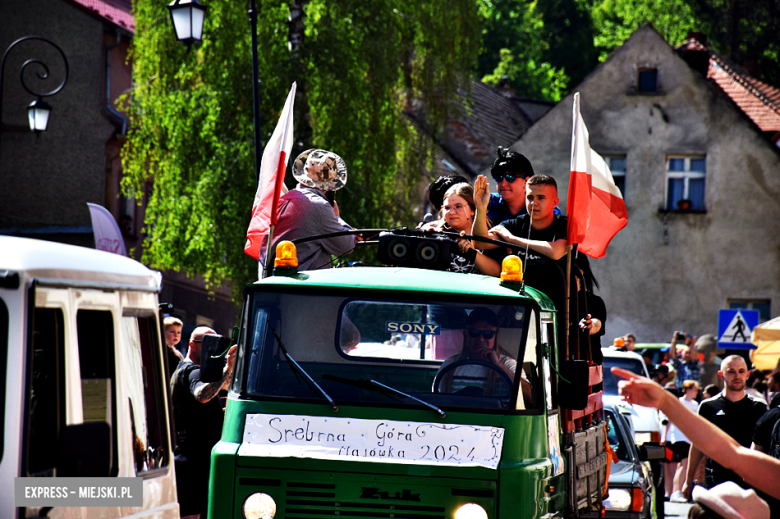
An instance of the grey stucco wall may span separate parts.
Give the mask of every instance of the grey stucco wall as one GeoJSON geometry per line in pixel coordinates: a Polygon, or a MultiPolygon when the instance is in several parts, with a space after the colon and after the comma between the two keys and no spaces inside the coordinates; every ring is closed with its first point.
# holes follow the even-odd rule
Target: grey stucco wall
{"type": "MultiPolygon", "coordinates": [[[[627,159],[626,190],[628,225],[613,240],[604,259],[590,260],[608,310],[605,345],[618,335],[634,332],[640,342],[668,342],[673,331],[683,329],[696,335],[717,332],[717,311],[735,299],[771,299],[772,316],[780,314],[780,154],[734,104],[685,63],[651,26],[641,28],[573,91],[581,91],[581,111],[589,131],[591,147],[601,154],[625,154],[627,159]],[[664,213],[666,156],[672,154],[706,154],[705,214],[664,213]],[[627,95],[639,65],[657,67],[661,95],[627,95]]],[[[570,162],[572,98],[571,94],[540,120],[512,147],[530,158],[536,172],[554,176],[559,184],[560,206],[565,213],[570,162]]]]}
{"type": "MultiPolygon", "coordinates": [[[[62,48],[70,65],[69,79],[61,92],[45,99],[53,108],[48,130],[38,137],[28,130],[26,107],[35,97],[23,90],[19,78],[19,71],[24,61],[30,58],[39,58],[49,65],[52,80],[42,85],[47,90],[62,79],[63,66],[58,54],[46,44],[37,42],[22,43],[11,52],[5,67],[3,106],[3,125],[15,127],[2,132],[0,144],[0,185],[4,195],[0,204],[0,227],[91,226],[87,202],[105,204],[106,185],[105,146],[114,128],[101,113],[104,86],[103,25],[99,20],[61,0],[3,0],[0,4],[0,50],[4,51],[14,41],[22,36],[37,35],[50,39],[62,48]]],[[[41,85],[34,80],[35,68],[29,67],[30,85],[41,85]]]]}

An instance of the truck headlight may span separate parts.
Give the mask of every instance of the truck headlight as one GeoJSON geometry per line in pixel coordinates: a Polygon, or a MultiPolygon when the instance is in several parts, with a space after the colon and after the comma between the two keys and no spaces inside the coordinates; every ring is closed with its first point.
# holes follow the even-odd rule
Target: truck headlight
{"type": "Polygon", "coordinates": [[[245,500],[242,507],[242,511],[245,519],[273,519],[276,513],[276,503],[270,495],[263,493],[254,493],[245,500]]]}
{"type": "Polygon", "coordinates": [[[463,505],[456,511],[455,515],[455,519],[488,519],[487,513],[483,507],[477,504],[473,503],[468,503],[463,505]]]}
{"type": "Polygon", "coordinates": [[[631,493],[628,489],[613,488],[609,488],[609,497],[602,502],[606,510],[610,510],[627,511],[631,507],[632,499],[631,493]]]}

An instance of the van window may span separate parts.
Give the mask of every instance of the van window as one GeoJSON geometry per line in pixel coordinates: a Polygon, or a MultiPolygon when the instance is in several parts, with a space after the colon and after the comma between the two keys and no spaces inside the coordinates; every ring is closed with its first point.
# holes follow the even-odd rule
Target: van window
{"type": "Polygon", "coordinates": [[[7,364],[9,337],[9,315],[7,307],[3,300],[0,298],[0,460],[2,460],[3,454],[3,448],[5,441],[3,432],[4,428],[5,407],[6,397],[5,391],[6,385],[7,364]]]}
{"type": "Polygon", "coordinates": [[[168,465],[167,434],[163,400],[162,374],[159,358],[155,353],[158,349],[155,331],[156,321],[154,316],[126,316],[122,317],[122,332],[125,357],[121,363],[127,382],[129,396],[127,404],[131,421],[133,450],[136,474],[159,468],[168,465]]]}
{"type": "Polygon", "coordinates": [[[118,473],[118,453],[116,435],[116,403],[115,348],[113,318],[110,311],[79,309],[76,316],[82,392],[83,418],[85,422],[104,421],[110,425],[112,433],[112,466],[110,474],[115,477],[118,473]]]}
{"type": "Polygon", "coordinates": [[[62,310],[51,308],[36,308],[34,314],[32,341],[31,347],[32,369],[27,392],[29,400],[28,404],[29,422],[27,433],[26,476],[54,476],[54,470],[58,462],[59,433],[65,422],[64,320],[62,310]]]}

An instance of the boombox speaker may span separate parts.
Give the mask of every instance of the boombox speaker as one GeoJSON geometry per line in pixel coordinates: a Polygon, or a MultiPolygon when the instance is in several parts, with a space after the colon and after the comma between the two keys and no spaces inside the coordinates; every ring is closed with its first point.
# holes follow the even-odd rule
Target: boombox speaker
{"type": "Polygon", "coordinates": [[[387,232],[382,232],[379,237],[377,260],[385,265],[407,267],[413,267],[434,270],[446,270],[451,261],[450,256],[451,247],[456,246],[451,239],[443,236],[439,237],[412,236],[387,232]]]}

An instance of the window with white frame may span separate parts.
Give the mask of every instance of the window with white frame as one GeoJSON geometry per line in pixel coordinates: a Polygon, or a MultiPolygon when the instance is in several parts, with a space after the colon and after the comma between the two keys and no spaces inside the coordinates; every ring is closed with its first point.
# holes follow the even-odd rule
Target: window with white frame
{"type": "Polygon", "coordinates": [[[616,186],[618,187],[624,200],[626,199],[625,189],[626,173],[626,155],[608,155],[603,157],[609,168],[616,186]]]}
{"type": "Polygon", "coordinates": [[[704,203],[706,168],[706,155],[696,156],[668,156],[666,162],[666,209],[673,211],[705,211],[704,203]]]}

